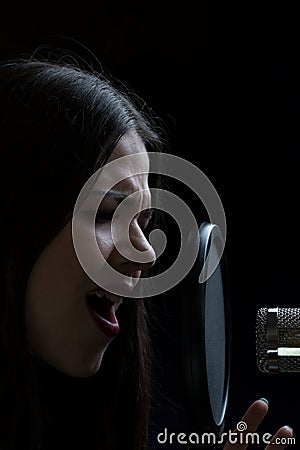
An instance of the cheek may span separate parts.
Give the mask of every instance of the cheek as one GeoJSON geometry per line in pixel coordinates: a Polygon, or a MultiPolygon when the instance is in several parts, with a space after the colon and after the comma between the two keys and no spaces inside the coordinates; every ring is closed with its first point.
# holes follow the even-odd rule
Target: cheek
{"type": "Polygon", "coordinates": [[[95,231],[97,243],[100,250],[103,256],[106,260],[108,259],[114,247],[114,246],[111,233],[111,226],[109,222],[108,224],[100,225],[96,225],[96,229],[95,231]]]}

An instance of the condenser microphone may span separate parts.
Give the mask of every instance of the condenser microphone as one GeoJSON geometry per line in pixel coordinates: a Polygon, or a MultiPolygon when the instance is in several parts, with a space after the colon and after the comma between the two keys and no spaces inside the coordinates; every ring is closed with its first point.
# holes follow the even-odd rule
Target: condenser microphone
{"type": "Polygon", "coordinates": [[[300,308],[279,308],[281,307],[269,308],[265,307],[258,310],[256,320],[256,359],[259,370],[266,373],[279,373],[300,372],[300,308]]]}

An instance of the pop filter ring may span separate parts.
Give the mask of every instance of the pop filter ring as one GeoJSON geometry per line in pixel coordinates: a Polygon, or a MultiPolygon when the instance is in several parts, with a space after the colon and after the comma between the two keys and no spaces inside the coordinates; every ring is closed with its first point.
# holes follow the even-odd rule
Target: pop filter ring
{"type": "MultiPolygon", "coordinates": [[[[220,269],[224,309],[224,329],[225,345],[224,366],[223,370],[224,376],[221,381],[222,385],[218,387],[222,392],[221,404],[213,406],[210,391],[210,382],[207,367],[206,340],[206,321],[208,294],[207,288],[210,278],[203,283],[199,283],[198,279],[212,244],[217,243],[216,248],[224,248],[218,244],[222,241],[222,235],[217,225],[205,222],[199,225],[199,251],[195,264],[189,273],[180,284],[179,288],[181,300],[181,332],[183,375],[190,433],[196,433],[201,439],[202,433],[214,433],[216,440],[223,430],[228,394],[230,373],[231,333],[229,302],[229,287],[227,266],[225,252],[221,255],[216,271],[220,269]],[[216,409],[219,413],[216,418],[216,409]]],[[[198,445],[197,448],[205,448],[206,445],[198,445]]],[[[212,448],[210,444],[207,448],[212,448]]]]}

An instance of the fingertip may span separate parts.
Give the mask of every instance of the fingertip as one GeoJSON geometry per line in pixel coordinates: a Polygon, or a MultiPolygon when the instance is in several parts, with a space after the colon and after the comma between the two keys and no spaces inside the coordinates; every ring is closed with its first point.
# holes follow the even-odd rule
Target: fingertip
{"type": "Polygon", "coordinates": [[[260,397],[262,398],[258,399],[263,401],[268,405],[269,405],[269,401],[264,397],[260,397]]]}
{"type": "Polygon", "coordinates": [[[287,435],[292,436],[293,434],[293,429],[288,425],[283,426],[281,429],[283,433],[284,431],[287,435]]]}
{"type": "Polygon", "coordinates": [[[265,398],[261,398],[257,400],[253,403],[257,406],[256,407],[263,411],[268,411],[269,407],[269,403],[265,398]]]}
{"type": "Polygon", "coordinates": [[[248,411],[251,415],[254,414],[262,420],[267,413],[269,408],[268,404],[263,400],[261,399],[257,399],[259,400],[254,401],[250,407],[248,411]]]}

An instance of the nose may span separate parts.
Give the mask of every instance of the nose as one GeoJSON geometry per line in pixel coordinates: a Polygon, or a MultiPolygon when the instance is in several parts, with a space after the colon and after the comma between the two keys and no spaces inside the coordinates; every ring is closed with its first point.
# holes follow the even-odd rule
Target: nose
{"type": "Polygon", "coordinates": [[[129,276],[136,276],[136,273],[140,271],[148,271],[155,263],[156,259],[156,255],[154,250],[137,220],[134,219],[129,226],[129,241],[127,236],[123,237],[119,235],[116,244],[108,262],[114,266],[118,271],[129,276]]]}
{"type": "Polygon", "coordinates": [[[133,246],[136,250],[145,254],[145,259],[148,261],[140,262],[143,266],[143,270],[147,270],[155,264],[156,258],[155,250],[150,243],[144,232],[141,228],[135,219],[131,224],[129,229],[130,233],[130,240],[133,246]]]}

